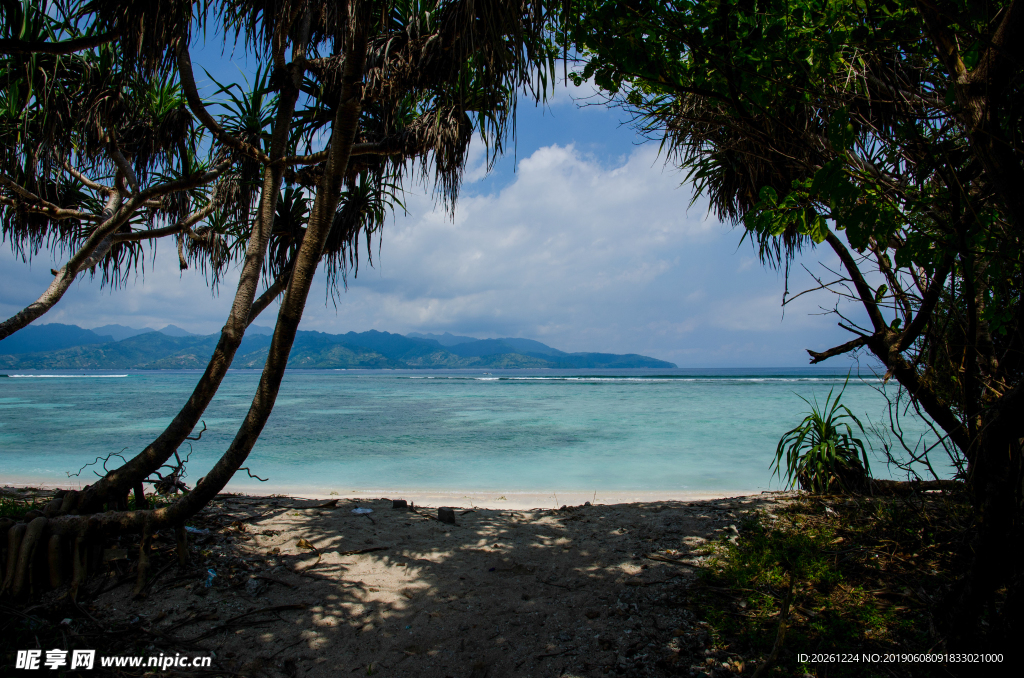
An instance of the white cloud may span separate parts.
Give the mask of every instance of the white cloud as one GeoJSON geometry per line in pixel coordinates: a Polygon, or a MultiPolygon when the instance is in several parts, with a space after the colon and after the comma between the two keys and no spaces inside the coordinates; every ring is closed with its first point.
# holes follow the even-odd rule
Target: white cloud
{"type": "MultiPolygon", "coordinates": [[[[442,331],[479,336],[519,336],[541,340],[565,351],[641,352],[685,365],[804,364],[803,349],[846,340],[831,319],[808,315],[821,300],[807,296],[781,316],[782,277],[750,262],[749,253],[736,251],[739,234],[707,216],[704,202],[690,207],[690,191],[679,187],[680,174],[664,170],[653,146],[640,146],[620,162],[601,161],[571,145],[548,145],[521,159],[512,180],[499,189],[482,182],[466,184],[453,218],[437,208],[432,197],[421,191],[407,195],[408,215],[397,215],[386,228],[374,268],[364,265],[334,306],[319,275],[303,320],[303,328],[332,332],[374,329],[396,332],[442,331]]],[[[42,322],[68,322],[90,327],[114,322],[137,326],[173,323],[197,332],[217,332],[225,319],[234,289],[235,274],[224,284],[222,297],[212,298],[201,276],[192,270],[179,274],[173,252],[166,247],[144,277],[123,290],[99,291],[97,281],[82,280],[42,322]]],[[[28,273],[8,255],[0,263],[0,311],[10,315],[48,285],[51,262],[37,261],[28,273]]],[[[272,325],[273,310],[259,324],[272,325]]]]}
{"type": "Polygon", "coordinates": [[[679,173],[664,170],[653,146],[641,146],[621,162],[606,165],[572,146],[550,145],[521,160],[511,183],[490,193],[465,189],[453,219],[433,208],[429,198],[409,196],[410,215],[397,218],[386,228],[376,270],[363,269],[339,303],[338,312],[307,312],[306,327],[330,331],[377,329],[395,331],[446,331],[483,336],[520,336],[539,339],[562,349],[645,353],[690,364],[715,362],[744,363],[802,364],[807,331],[827,330],[832,323],[791,308],[782,323],[782,279],[758,266],[736,266],[738,233],[708,216],[701,200],[691,208],[689,190],[679,187],[679,173]],[[737,334],[758,337],[745,343],[737,341],[737,334]]]}

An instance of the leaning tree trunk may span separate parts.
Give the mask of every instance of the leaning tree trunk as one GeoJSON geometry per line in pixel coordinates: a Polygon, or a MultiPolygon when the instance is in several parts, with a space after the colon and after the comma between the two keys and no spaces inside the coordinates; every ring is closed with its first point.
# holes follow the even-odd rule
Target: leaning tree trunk
{"type": "Polygon", "coordinates": [[[43,587],[32,577],[40,543],[46,544],[47,552],[71,554],[64,558],[54,557],[47,584],[64,582],[65,574],[59,563],[70,559],[72,595],[84,581],[92,542],[102,537],[125,532],[141,533],[138,576],[135,592],[142,593],[147,578],[148,550],[151,533],[162,528],[182,525],[220,492],[250,453],[273,409],[309,292],[339,201],[342,183],[359,122],[366,49],[366,11],[358,19],[349,41],[340,102],[333,121],[333,133],[324,174],[320,182],[309,223],[293,268],[287,291],[280,310],[265,368],[249,411],[230,446],[214,467],[193,490],[168,507],[150,510],[116,511],[90,515],[69,515],[61,509],[67,499],[56,499],[47,506],[45,515],[8,527],[7,571],[2,590],[18,597],[43,587]]]}
{"type": "MultiPolygon", "coordinates": [[[[100,510],[104,503],[117,502],[134,487],[166,463],[195,427],[217,392],[243,339],[246,328],[276,296],[264,297],[254,305],[254,298],[269,243],[285,168],[283,163],[275,163],[287,154],[296,104],[305,67],[305,35],[299,35],[294,42],[291,86],[284,88],[279,101],[270,150],[270,163],[265,168],[259,208],[247,246],[246,253],[234,301],[217,345],[207,367],[188,400],[164,431],[142,451],[122,466],[109,472],[101,479],[70,499],[61,512],[91,513],[100,510]]],[[[183,51],[179,63],[184,77],[192,77],[184,71],[192,67],[183,51]]]]}
{"type": "Polygon", "coordinates": [[[62,297],[79,273],[99,263],[113,244],[116,232],[152,199],[193,188],[213,180],[223,172],[226,166],[222,165],[209,171],[201,172],[135,192],[123,203],[120,190],[113,190],[101,215],[102,219],[99,225],[95,227],[79,249],[55,275],[55,279],[44,293],[34,302],[18,313],[0,323],[0,340],[25,327],[51,309],[62,297]]]}
{"type": "Polygon", "coordinates": [[[974,462],[968,481],[977,520],[977,533],[972,541],[970,566],[950,609],[952,634],[950,640],[951,649],[982,651],[977,644],[978,628],[977,623],[986,608],[992,605],[997,590],[1005,586],[1007,599],[999,619],[1006,626],[1000,631],[1018,635],[1024,627],[1021,607],[1024,584],[1024,570],[1016,548],[1024,537],[1024,486],[1024,462],[1022,458],[1022,443],[1024,436],[1015,408],[998,408],[983,426],[973,458],[974,462]]]}
{"type": "Polygon", "coordinates": [[[11,317],[0,323],[0,341],[27,326],[50,310],[63,296],[80,273],[98,264],[108,253],[113,243],[114,232],[131,216],[118,213],[123,199],[119,191],[112,191],[101,214],[101,222],[79,250],[55,274],[54,279],[39,298],[11,317]]]}

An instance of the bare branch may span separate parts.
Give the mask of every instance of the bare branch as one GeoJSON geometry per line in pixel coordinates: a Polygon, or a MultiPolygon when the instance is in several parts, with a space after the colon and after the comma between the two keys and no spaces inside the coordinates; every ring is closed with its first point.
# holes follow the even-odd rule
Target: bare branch
{"type": "Polygon", "coordinates": [[[92,190],[100,191],[105,193],[109,193],[115,190],[113,187],[107,186],[94,181],[82,173],[73,168],[70,164],[66,163],[64,165],[64,169],[76,179],[92,190]]]}
{"type": "Polygon", "coordinates": [[[953,260],[952,256],[947,256],[936,272],[931,283],[925,291],[920,305],[917,314],[908,325],[901,336],[896,349],[901,352],[909,348],[926,326],[943,289],[947,277],[951,269],[953,260]]]}
{"type": "Polygon", "coordinates": [[[839,238],[830,231],[826,239],[830,245],[839,257],[851,278],[857,291],[859,297],[867,312],[876,333],[885,331],[887,326],[870,289],[857,265],[849,251],[839,238]]]}
{"type": "Polygon", "coordinates": [[[0,204],[6,205],[19,209],[34,213],[42,214],[55,221],[70,219],[76,219],[88,222],[97,222],[102,219],[95,215],[75,210],[66,209],[57,207],[50,204],[32,204],[23,202],[0,195],[0,204]]]}
{"type": "Polygon", "coordinates": [[[137,195],[140,191],[138,180],[130,164],[118,148],[115,140],[111,138],[108,149],[110,155],[118,169],[128,183],[132,190],[132,195],[137,195]]]}
{"type": "Polygon", "coordinates": [[[192,441],[200,441],[202,434],[208,429],[203,419],[202,424],[203,428],[194,436],[186,436],[185,439],[192,441]]]}
{"type": "Polygon", "coordinates": [[[93,48],[113,41],[119,37],[121,29],[116,30],[96,35],[56,42],[25,41],[10,39],[0,39],[0,54],[38,54],[65,55],[93,48]]]}
{"type": "Polygon", "coordinates": [[[112,237],[114,242],[140,241],[154,239],[187,231],[193,225],[211,215],[220,203],[212,198],[202,209],[191,214],[183,220],[171,226],[161,228],[116,235],[112,237]]]}
{"type": "Polygon", "coordinates": [[[262,478],[257,475],[252,473],[248,467],[239,467],[239,471],[243,470],[246,471],[249,477],[256,479],[262,482],[267,482],[270,478],[262,478]]]}
{"type": "Polygon", "coordinates": [[[810,364],[816,364],[832,357],[843,354],[860,347],[864,346],[868,343],[869,337],[860,336],[839,346],[827,350],[823,352],[816,352],[807,348],[806,350],[811,357],[810,364]]]}

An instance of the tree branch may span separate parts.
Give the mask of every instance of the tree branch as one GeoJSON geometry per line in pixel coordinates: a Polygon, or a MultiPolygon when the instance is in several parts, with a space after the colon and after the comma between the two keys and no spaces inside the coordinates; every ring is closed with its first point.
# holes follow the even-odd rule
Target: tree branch
{"type": "Polygon", "coordinates": [[[114,213],[120,205],[122,199],[120,193],[114,192],[110,196],[103,213],[107,221],[96,228],[83,245],[54,275],[54,280],[37,300],[0,324],[0,339],[4,339],[43,315],[59,301],[77,276],[79,272],[97,264],[112,246],[110,235],[124,222],[116,219],[114,213]]]}
{"type": "Polygon", "coordinates": [[[255,320],[287,287],[291,277],[292,268],[290,266],[286,271],[282,273],[266,291],[257,299],[253,303],[247,323],[247,327],[252,324],[255,320]]]}
{"type": "Polygon", "coordinates": [[[84,50],[90,49],[111,42],[120,36],[120,28],[116,30],[96,35],[56,42],[24,41],[12,39],[0,39],[0,54],[38,54],[65,55],[84,50]]]}
{"type": "Polygon", "coordinates": [[[115,190],[113,187],[107,186],[94,181],[82,173],[76,170],[66,162],[63,168],[76,179],[89,188],[93,190],[109,193],[115,190]]]}
{"type": "Polygon", "coordinates": [[[211,170],[189,175],[176,180],[151,187],[135,195],[123,206],[119,192],[112,193],[103,212],[102,222],[94,228],[81,247],[55,275],[54,280],[43,294],[34,302],[0,324],[0,339],[3,339],[26,326],[50,310],[62,297],[80,272],[95,265],[106,255],[113,243],[113,234],[131,218],[139,207],[151,198],[191,188],[216,178],[230,167],[230,163],[226,162],[211,170]]]}
{"type": "Polygon", "coordinates": [[[860,336],[839,346],[827,350],[823,352],[816,352],[807,348],[806,350],[811,357],[810,364],[817,364],[829,358],[846,353],[850,351],[868,344],[870,337],[866,337],[860,336]]]}
{"type": "Polygon", "coordinates": [[[905,329],[896,348],[901,352],[906,351],[920,335],[930,319],[931,315],[944,287],[945,281],[951,269],[953,260],[952,256],[947,256],[936,272],[931,283],[924,292],[917,314],[905,329]]]}
{"type": "Polygon", "coordinates": [[[184,219],[173,225],[161,228],[114,235],[112,239],[114,243],[125,242],[134,242],[155,239],[176,234],[188,229],[196,223],[204,219],[214,212],[220,202],[212,198],[203,208],[194,212],[184,219]]]}
{"type": "Polygon", "coordinates": [[[0,196],[0,204],[8,205],[14,208],[45,215],[51,219],[57,221],[67,219],[77,219],[88,222],[97,222],[101,219],[95,215],[83,212],[58,207],[43,201],[43,204],[39,205],[28,204],[5,196],[0,196]]]}
{"type": "Polygon", "coordinates": [[[826,239],[841,260],[849,275],[867,312],[876,333],[884,332],[888,327],[880,311],[872,293],[850,252],[838,237],[830,231],[826,239]]]}
{"type": "Polygon", "coordinates": [[[182,41],[181,45],[178,51],[178,62],[179,78],[187,103],[192,112],[213,135],[216,139],[225,145],[235,149],[264,164],[268,164],[270,160],[268,156],[257,148],[246,142],[232,135],[222,128],[208,111],[199,96],[194,79],[192,65],[186,41],[182,41]]]}
{"type": "Polygon", "coordinates": [[[132,194],[135,195],[140,192],[139,182],[133,169],[118,147],[114,138],[110,136],[108,151],[114,163],[132,189],[132,194]]]}
{"type": "MultiPolygon", "coordinates": [[[[351,156],[370,155],[403,155],[402,150],[382,142],[380,143],[361,143],[353,144],[352,149],[351,156]]],[[[313,154],[294,156],[287,156],[278,161],[281,165],[307,165],[320,163],[327,159],[328,155],[328,151],[324,150],[313,154]]]]}

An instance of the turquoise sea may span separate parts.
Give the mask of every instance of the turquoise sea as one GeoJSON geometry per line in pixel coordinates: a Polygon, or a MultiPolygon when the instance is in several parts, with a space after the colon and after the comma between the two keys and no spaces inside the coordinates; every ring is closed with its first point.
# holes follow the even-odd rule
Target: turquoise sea
{"type": "MultiPolygon", "coordinates": [[[[441,491],[655,491],[673,493],[781,489],[769,468],[780,435],[799,421],[807,406],[799,397],[823,401],[830,389],[840,390],[847,370],[795,369],[706,369],[570,371],[352,371],[289,370],[273,414],[248,463],[250,469],[276,487],[321,493],[390,488],[441,491]]],[[[69,481],[69,477],[98,456],[135,454],[157,435],[180,407],[200,375],[195,371],[24,374],[0,379],[0,482],[88,483],[99,467],[88,467],[69,481]]],[[[188,476],[193,482],[205,473],[228,444],[247,409],[260,373],[256,371],[231,371],[204,418],[208,430],[192,445],[188,476]]],[[[881,381],[871,374],[851,377],[843,399],[866,426],[889,421],[881,381]]],[[[903,424],[911,440],[929,432],[924,423],[907,415],[903,424]]],[[[246,478],[233,481],[233,489],[258,489],[259,482],[246,478]]],[[[876,476],[892,477],[877,455],[872,460],[876,476]]],[[[878,437],[864,435],[878,453],[878,437]]]]}

